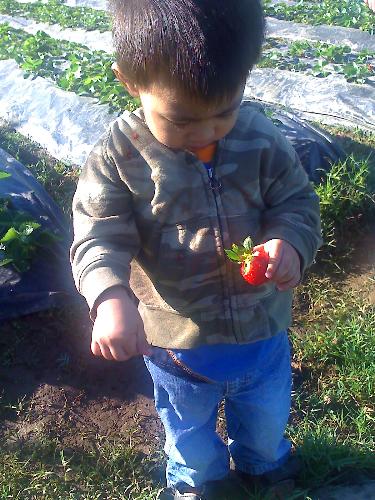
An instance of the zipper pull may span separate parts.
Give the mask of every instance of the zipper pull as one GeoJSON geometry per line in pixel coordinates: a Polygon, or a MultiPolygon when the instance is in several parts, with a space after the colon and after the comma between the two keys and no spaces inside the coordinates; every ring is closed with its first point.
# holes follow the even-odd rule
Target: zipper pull
{"type": "Polygon", "coordinates": [[[207,169],[208,176],[210,181],[210,186],[213,191],[218,192],[221,190],[222,186],[221,180],[216,179],[215,175],[214,170],[211,166],[208,166],[207,169]]]}

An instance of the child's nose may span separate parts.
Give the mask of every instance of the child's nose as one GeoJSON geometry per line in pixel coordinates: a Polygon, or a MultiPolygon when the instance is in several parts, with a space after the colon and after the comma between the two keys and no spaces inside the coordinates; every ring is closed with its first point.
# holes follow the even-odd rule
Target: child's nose
{"type": "Polygon", "coordinates": [[[212,126],[208,126],[210,127],[204,126],[206,127],[200,127],[199,129],[195,130],[193,134],[192,135],[193,141],[201,143],[206,143],[212,142],[215,138],[215,128],[212,126]]]}

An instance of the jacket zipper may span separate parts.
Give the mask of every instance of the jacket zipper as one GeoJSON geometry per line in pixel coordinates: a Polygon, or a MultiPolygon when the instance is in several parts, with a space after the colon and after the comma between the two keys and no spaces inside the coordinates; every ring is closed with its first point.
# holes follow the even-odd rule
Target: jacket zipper
{"type": "Polygon", "coordinates": [[[222,186],[221,180],[216,178],[215,175],[214,168],[211,166],[206,167],[206,168],[210,183],[210,186],[214,193],[215,198],[216,208],[218,208],[217,205],[216,198],[216,194],[221,190],[222,186]]]}
{"type": "MultiPolygon", "coordinates": [[[[210,165],[206,167],[207,172],[211,189],[213,193],[214,197],[218,222],[222,247],[224,250],[223,231],[222,226],[220,218],[218,203],[217,198],[219,196],[222,189],[222,184],[221,180],[216,178],[215,174],[215,170],[214,168],[217,163],[218,154],[216,154],[212,167],[210,163],[210,165]]],[[[236,336],[234,324],[233,316],[231,308],[230,300],[228,300],[228,306],[230,310],[230,314],[232,322],[232,329],[234,337],[237,338],[236,336]]]]}

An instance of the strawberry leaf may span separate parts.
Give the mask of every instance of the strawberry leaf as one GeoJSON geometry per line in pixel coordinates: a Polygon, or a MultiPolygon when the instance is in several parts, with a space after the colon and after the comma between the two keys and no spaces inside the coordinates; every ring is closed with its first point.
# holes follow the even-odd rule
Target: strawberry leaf
{"type": "Polygon", "coordinates": [[[243,248],[244,246],[245,250],[250,251],[252,250],[253,244],[252,240],[250,236],[249,236],[244,240],[243,244],[243,248]]]}
{"type": "Polygon", "coordinates": [[[225,252],[229,259],[233,260],[231,261],[239,262],[240,260],[238,255],[235,251],[231,250],[225,249],[225,252]]]}

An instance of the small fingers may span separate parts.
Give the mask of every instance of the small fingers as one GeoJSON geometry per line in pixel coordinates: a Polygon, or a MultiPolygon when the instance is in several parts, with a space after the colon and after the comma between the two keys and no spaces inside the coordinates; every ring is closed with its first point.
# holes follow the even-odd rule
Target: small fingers
{"type": "Polygon", "coordinates": [[[112,361],[113,359],[113,357],[111,353],[109,348],[104,344],[98,344],[101,352],[101,356],[105,358],[107,360],[112,361]]]}
{"type": "Polygon", "coordinates": [[[272,279],[275,283],[280,284],[287,282],[291,280],[299,274],[299,268],[298,264],[285,256],[284,255],[284,259],[280,262],[278,267],[274,273],[272,279]]]}
{"type": "Polygon", "coordinates": [[[283,247],[276,246],[268,252],[269,256],[269,261],[265,275],[269,279],[276,280],[282,268],[281,264],[283,259],[284,255],[283,247]]]}
{"type": "Polygon", "coordinates": [[[113,359],[116,361],[127,361],[131,357],[121,345],[117,345],[113,344],[108,346],[109,349],[113,359]]]}
{"type": "Polygon", "coordinates": [[[92,341],[91,344],[91,349],[92,353],[96,356],[102,356],[102,354],[99,345],[96,341],[92,341]]]}

